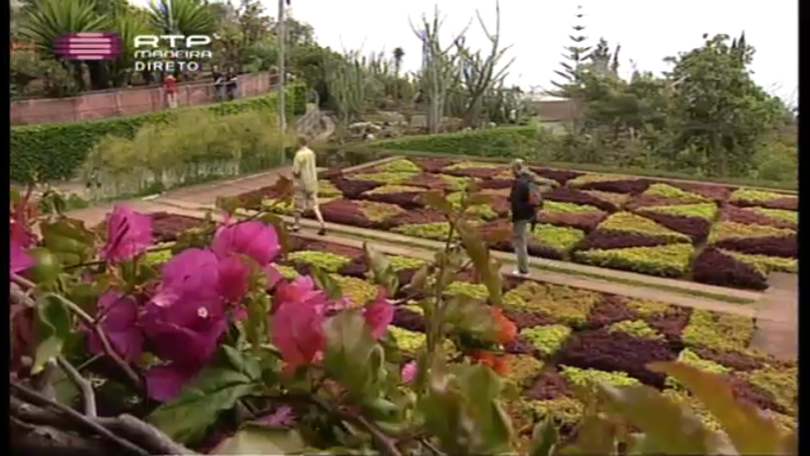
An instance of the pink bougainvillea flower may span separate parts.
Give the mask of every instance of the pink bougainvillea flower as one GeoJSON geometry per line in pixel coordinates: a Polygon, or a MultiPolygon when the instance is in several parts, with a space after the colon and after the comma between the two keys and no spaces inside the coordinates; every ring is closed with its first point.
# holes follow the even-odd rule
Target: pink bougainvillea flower
{"type": "Polygon", "coordinates": [[[11,239],[10,244],[10,271],[12,275],[22,272],[29,268],[35,264],[35,259],[28,254],[22,244],[11,239]]]}
{"type": "Polygon", "coordinates": [[[414,360],[402,367],[401,372],[401,378],[404,384],[411,384],[415,381],[418,370],[417,364],[414,360]]]}
{"type": "Polygon", "coordinates": [[[282,405],[271,414],[258,419],[260,423],[271,426],[283,426],[287,427],[295,425],[295,419],[292,408],[287,405],[282,405]]]}
{"type": "MultiPolygon", "coordinates": [[[[123,359],[130,362],[138,360],[142,353],[144,342],[144,336],[139,323],[139,314],[138,304],[133,296],[123,296],[115,292],[109,292],[101,296],[98,302],[98,309],[99,315],[103,315],[101,322],[101,327],[107,335],[112,346],[123,359]]],[[[89,332],[89,349],[96,354],[101,354],[105,351],[100,340],[95,332],[89,332]]]]}
{"type": "Polygon", "coordinates": [[[325,339],[323,331],[324,315],[327,304],[327,297],[322,291],[315,290],[310,278],[300,278],[291,284],[283,284],[277,291],[274,303],[277,307],[272,319],[273,333],[273,343],[280,351],[284,360],[287,364],[284,369],[288,373],[293,373],[300,366],[309,364],[315,360],[319,352],[323,350],[325,339]]]}
{"type": "Polygon", "coordinates": [[[212,250],[221,258],[233,253],[245,255],[253,259],[261,266],[269,264],[281,251],[278,237],[274,227],[258,221],[250,221],[232,225],[222,226],[218,230],[211,245],[212,250]]]}
{"type": "Polygon", "coordinates": [[[219,260],[212,251],[194,248],[186,250],[174,257],[162,267],[161,274],[162,281],[157,294],[153,298],[151,303],[163,307],[171,306],[183,294],[220,295],[220,267],[219,260]]]}
{"type": "Polygon", "coordinates": [[[119,263],[129,260],[146,251],[154,243],[151,217],[137,212],[124,205],[116,205],[112,212],[107,216],[107,243],[102,249],[101,254],[102,258],[111,263],[119,263]]]}
{"type": "Polygon", "coordinates": [[[218,340],[227,328],[224,300],[221,295],[220,276],[220,262],[212,251],[197,249],[188,249],[172,259],[162,269],[162,280],[158,292],[146,307],[146,311],[141,321],[147,337],[151,351],[164,360],[170,360],[187,365],[202,365],[211,357],[216,349],[218,340]]]}
{"type": "Polygon", "coordinates": [[[314,280],[308,276],[302,276],[289,283],[281,282],[276,288],[273,303],[273,311],[276,311],[282,303],[296,303],[299,305],[309,305],[314,306],[319,313],[324,313],[328,304],[324,293],[316,288],[314,280]]]}
{"type": "Polygon", "coordinates": [[[167,365],[155,366],[149,369],[146,373],[146,382],[147,392],[150,398],[158,401],[165,402],[176,398],[180,393],[184,385],[195,379],[199,372],[197,368],[172,363],[167,365]]]}
{"type": "Polygon", "coordinates": [[[267,278],[267,289],[270,290],[274,288],[278,284],[284,280],[284,277],[278,269],[271,264],[267,264],[264,268],[267,278]]]}
{"type": "Polygon", "coordinates": [[[366,323],[371,331],[373,337],[378,340],[385,335],[389,326],[393,320],[395,308],[388,299],[384,291],[381,288],[376,299],[376,300],[364,309],[364,316],[366,323]]]}
{"type": "Polygon", "coordinates": [[[247,293],[249,284],[250,272],[250,267],[236,255],[230,255],[219,260],[219,293],[228,303],[236,303],[242,300],[247,293]]]}

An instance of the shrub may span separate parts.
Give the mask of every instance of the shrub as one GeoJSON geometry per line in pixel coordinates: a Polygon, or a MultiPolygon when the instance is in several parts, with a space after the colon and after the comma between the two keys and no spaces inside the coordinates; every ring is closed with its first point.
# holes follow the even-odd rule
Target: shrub
{"type": "Polygon", "coordinates": [[[532,149],[538,134],[536,127],[509,127],[503,128],[488,129],[439,135],[414,136],[368,143],[363,147],[381,149],[430,152],[448,155],[460,155],[490,157],[525,157],[525,152],[532,149]]]}
{"type": "Polygon", "coordinates": [[[402,159],[397,159],[378,166],[373,169],[374,173],[381,172],[406,173],[419,173],[423,170],[416,164],[412,160],[402,159]]]}
{"type": "Polygon", "coordinates": [[[744,224],[727,221],[716,223],[708,238],[709,243],[715,243],[727,239],[737,238],[738,239],[752,239],[770,237],[781,237],[794,236],[796,232],[789,229],[783,229],[770,226],[744,224]]]}
{"type": "Polygon", "coordinates": [[[423,260],[414,258],[399,256],[392,256],[388,258],[394,271],[399,271],[413,269],[419,269],[427,263],[423,260]]]}
{"type": "Polygon", "coordinates": [[[577,247],[578,250],[603,249],[601,250],[628,248],[631,247],[647,247],[667,245],[668,241],[664,239],[651,237],[642,234],[626,232],[596,230],[589,234],[577,247]]]}
{"type": "Polygon", "coordinates": [[[521,387],[528,381],[533,379],[541,373],[544,366],[543,362],[530,355],[518,355],[513,357],[510,363],[510,372],[508,380],[515,385],[521,387]]]}
{"type": "Polygon", "coordinates": [[[614,193],[637,194],[644,192],[650,186],[650,181],[646,179],[626,176],[612,175],[586,174],[568,182],[567,185],[584,190],[596,190],[614,193]]]}
{"type": "Polygon", "coordinates": [[[772,272],[798,273],[798,259],[792,258],[783,258],[770,256],[766,255],[748,254],[729,251],[722,251],[736,260],[752,266],[766,276],[772,272]]]}
{"type": "Polygon", "coordinates": [[[469,169],[483,168],[484,169],[496,169],[501,170],[505,167],[502,164],[489,162],[461,161],[447,166],[442,169],[442,171],[447,171],[469,169]]]}
{"type": "Polygon", "coordinates": [[[568,397],[562,397],[557,399],[543,400],[534,400],[523,403],[521,409],[521,415],[528,415],[539,421],[546,418],[550,418],[554,423],[564,429],[572,429],[580,420],[584,411],[584,405],[579,400],[568,397]]]}
{"type": "Polygon", "coordinates": [[[445,222],[446,218],[443,214],[435,210],[423,209],[416,209],[414,210],[409,210],[390,219],[389,222],[394,226],[438,223],[445,222]]]}
{"type": "Polygon", "coordinates": [[[535,312],[550,317],[557,323],[564,323],[575,327],[584,325],[592,308],[600,301],[601,297],[598,293],[584,290],[549,284],[541,284],[531,281],[525,281],[524,283],[506,293],[503,298],[505,306],[509,309],[528,312],[535,312]]]}
{"type": "Polygon", "coordinates": [[[768,366],[761,369],[746,373],[740,376],[752,384],[770,393],[775,399],[780,406],[789,411],[795,413],[796,401],[798,394],[798,367],[779,368],[768,366]]]}
{"type": "Polygon", "coordinates": [[[588,386],[594,382],[601,382],[616,386],[633,386],[639,384],[638,380],[629,376],[623,372],[608,372],[596,369],[592,369],[588,368],[584,369],[573,366],[562,365],[561,373],[566,380],[572,384],[577,386],[584,387],[588,386]]]}
{"type": "Polygon", "coordinates": [[[754,207],[750,209],[757,213],[769,218],[787,222],[793,225],[798,224],[798,212],[794,211],[779,209],[771,209],[759,207],[754,207]]]}
{"type": "Polygon", "coordinates": [[[770,226],[774,226],[778,228],[796,229],[796,224],[779,219],[768,217],[754,211],[753,208],[741,208],[731,205],[726,205],[721,212],[721,220],[745,224],[754,224],[770,226]]]}
{"type": "MultiPolygon", "coordinates": [[[[111,118],[102,120],[69,124],[43,125],[14,127],[11,132],[10,179],[16,182],[30,182],[31,173],[37,173],[39,179],[47,181],[62,180],[73,178],[94,147],[105,137],[133,138],[140,128],[147,125],[161,125],[170,124],[177,116],[190,112],[212,112],[220,116],[228,116],[249,112],[274,113],[277,106],[276,95],[272,94],[267,96],[235,101],[204,107],[159,112],[140,116],[111,118]]],[[[287,97],[291,118],[294,113],[303,112],[302,106],[305,100],[300,101],[293,97],[287,97]]]]}
{"type": "Polygon", "coordinates": [[[539,222],[557,226],[566,226],[578,229],[582,231],[589,232],[593,231],[607,216],[605,212],[595,213],[571,213],[541,212],[538,218],[539,222]]]}
{"type": "Polygon", "coordinates": [[[435,240],[446,240],[450,232],[450,225],[446,222],[438,222],[436,223],[408,224],[393,227],[392,231],[406,235],[411,236],[435,240]]]}
{"type": "Polygon", "coordinates": [[[591,206],[561,202],[551,201],[544,201],[542,212],[555,213],[578,214],[597,213],[603,212],[599,208],[591,206]]]}
{"type": "Polygon", "coordinates": [[[172,258],[173,254],[169,248],[165,250],[161,250],[149,252],[145,254],[142,260],[145,264],[155,266],[164,264],[172,258]]]}
{"type": "Polygon", "coordinates": [[[404,172],[390,172],[387,171],[383,172],[359,173],[350,174],[346,176],[349,180],[357,180],[371,182],[386,185],[397,185],[403,183],[414,176],[414,173],[404,172]]]}
{"type": "Polygon", "coordinates": [[[690,242],[690,238],[684,234],[673,231],[649,219],[627,212],[620,212],[610,216],[598,226],[598,230],[625,232],[636,233],[669,240],[673,242],[690,242]]]}
{"type": "Polygon", "coordinates": [[[742,351],[747,348],[754,333],[754,322],[751,318],[730,314],[713,312],[701,309],[695,309],[692,313],[689,323],[682,333],[682,339],[685,344],[697,347],[706,347],[719,350],[742,351]]]}
{"type": "Polygon", "coordinates": [[[419,187],[402,185],[383,185],[375,188],[363,193],[363,196],[379,195],[383,195],[399,193],[423,193],[425,190],[419,187]]]}
{"type": "Polygon", "coordinates": [[[487,300],[490,295],[486,286],[482,284],[476,284],[460,281],[456,281],[449,284],[445,289],[445,293],[449,295],[463,295],[474,299],[487,300]]]}
{"type": "MultiPolygon", "coordinates": [[[[495,220],[499,215],[494,208],[494,204],[488,204],[470,206],[467,208],[465,213],[485,220],[495,220]]],[[[455,208],[459,208],[461,204],[461,201],[465,194],[465,192],[456,192],[449,195],[446,199],[452,203],[455,208]]]]}
{"type": "Polygon", "coordinates": [[[767,277],[754,267],[737,260],[716,248],[710,246],[704,249],[694,261],[692,275],[694,281],[702,283],[720,286],[756,290],[764,290],[768,287],[767,277]]]}
{"type": "Polygon", "coordinates": [[[336,274],[329,275],[337,284],[340,290],[342,297],[349,299],[354,307],[362,306],[376,298],[378,291],[377,287],[373,284],[365,280],[359,278],[344,276],[336,274]]]}
{"type": "Polygon", "coordinates": [[[605,295],[601,301],[594,307],[589,316],[587,326],[590,329],[596,329],[619,322],[636,318],[636,314],[626,303],[626,299],[620,296],[614,295],[605,295]]]}
{"type": "Polygon", "coordinates": [[[605,328],[592,331],[583,331],[572,336],[558,355],[558,362],[566,368],[572,366],[587,370],[593,370],[624,373],[624,379],[630,378],[658,388],[663,386],[666,378],[663,374],[650,371],[647,367],[649,363],[659,361],[670,361],[676,359],[676,353],[671,349],[666,341],[637,338],[620,332],[610,332],[605,328]]]}
{"type": "Polygon", "coordinates": [[[549,247],[557,252],[564,253],[568,252],[584,238],[585,234],[583,231],[567,227],[562,227],[546,224],[538,224],[532,234],[533,238],[544,245],[549,247]]]}
{"type": "Polygon", "coordinates": [[[327,272],[337,273],[343,266],[349,263],[352,259],[342,256],[327,252],[323,252],[311,250],[292,252],[287,255],[287,259],[294,263],[301,263],[319,268],[327,272]]]}
{"type": "Polygon", "coordinates": [[[580,262],[593,265],[637,272],[665,277],[682,277],[689,271],[690,263],[694,250],[690,244],[673,244],[664,246],[650,247],[636,247],[620,249],[578,251],[574,253],[575,259],[580,262]]]}
{"type": "Polygon", "coordinates": [[[612,204],[615,208],[619,208],[630,200],[631,196],[626,194],[614,193],[595,190],[586,190],[581,192],[605,202],[612,204]]]}
{"type": "MultiPolygon", "coordinates": [[[[612,202],[589,193],[589,191],[584,191],[569,187],[559,187],[544,195],[546,205],[550,204],[551,201],[563,203],[567,203],[577,205],[584,205],[588,207],[594,207],[609,212],[614,212],[618,209],[618,205],[612,202]]],[[[598,192],[604,194],[608,192],[598,192]]]]}
{"type": "Polygon", "coordinates": [[[686,217],[650,211],[639,212],[640,215],[657,223],[664,227],[687,236],[696,244],[704,241],[708,236],[712,226],[711,222],[705,219],[696,217],[686,217]]]}
{"type": "Polygon", "coordinates": [[[379,227],[379,223],[370,220],[362,210],[357,201],[349,200],[340,198],[320,205],[320,210],[325,220],[332,223],[342,224],[366,228],[374,228],[379,227]]]}
{"type": "Polygon", "coordinates": [[[657,183],[650,186],[642,195],[646,196],[675,199],[685,202],[704,202],[708,199],[698,194],[682,190],[682,189],[663,183],[657,183]]]}
{"type": "Polygon", "coordinates": [[[358,201],[357,203],[361,212],[362,212],[364,216],[373,222],[381,223],[390,218],[405,212],[405,210],[398,206],[393,204],[369,201],[358,201]]]}
{"type": "Polygon", "coordinates": [[[712,221],[716,218],[719,211],[717,205],[713,203],[702,203],[700,204],[689,204],[670,206],[659,206],[643,207],[643,211],[655,212],[665,214],[683,217],[696,218],[700,218],[708,221],[712,221]]]}
{"type": "Polygon", "coordinates": [[[745,254],[754,255],[765,255],[773,257],[790,258],[798,258],[798,253],[797,236],[779,236],[775,237],[765,237],[757,238],[753,241],[749,239],[741,238],[732,238],[723,240],[715,243],[714,246],[723,250],[729,250],[745,254]]]}
{"type": "Polygon", "coordinates": [[[654,329],[649,326],[644,320],[625,320],[612,324],[608,329],[609,333],[620,332],[640,339],[659,340],[663,340],[663,336],[654,329]]]}
{"type": "Polygon", "coordinates": [[[562,325],[551,325],[547,326],[542,326],[524,329],[520,331],[520,335],[528,340],[537,350],[541,354],[545,356],[551,356],[560,349],[572,332],[570,327],[562,325]]]}
{"type": "Polygon", "coordinates": [[[729,200],[733,203],[740,203],[749,206],[757,206],[777,200],[788,198],[796,198],[780,193],[743,188],[740,188],[732,193],[729,200]]]}
{"type": "Polygon", "coordinates": [[[341,175],[333,177],[329,180],[344,194],[345,198],[352,199],[358,199],[362,194],[380,186],[379,183],[364,181],[347,179],[341,175]]]}

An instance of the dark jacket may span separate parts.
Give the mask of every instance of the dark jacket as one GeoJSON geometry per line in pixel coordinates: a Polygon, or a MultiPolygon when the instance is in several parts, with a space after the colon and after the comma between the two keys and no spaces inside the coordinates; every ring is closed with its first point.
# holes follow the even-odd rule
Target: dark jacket
{"type": "Polygon", "coordinates": [[[528,174],[522,174],[513,181],[509,197],[511,207],[512,221],[532,221],[536,219],[536,208],[530,204],[530,184],[534,179],[532,175],[528,174]]]}

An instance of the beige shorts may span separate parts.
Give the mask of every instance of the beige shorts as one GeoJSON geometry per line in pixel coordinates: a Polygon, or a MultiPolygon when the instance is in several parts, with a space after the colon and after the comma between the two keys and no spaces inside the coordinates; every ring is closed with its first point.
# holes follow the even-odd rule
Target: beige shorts
{"type": "Polygon", "coordinates": [[[301,212],[305,212],[314,209],[318,204],[317,197],[317,193],[308,194],[302,189],[295,189],[293,203],[294,201],[295,210],[301,212]]]}

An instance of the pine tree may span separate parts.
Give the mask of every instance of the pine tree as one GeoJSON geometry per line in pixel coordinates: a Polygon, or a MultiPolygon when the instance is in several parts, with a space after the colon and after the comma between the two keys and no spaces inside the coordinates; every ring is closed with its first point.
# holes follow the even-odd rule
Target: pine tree
{"type": "Polygon", "coordinates": [[[568,36],[573,44],[565,47],[566,52],[562,56],[567,60],[560,63],[564,70],[554,71],[557,75],[564,79],[564,82],[551,82],[558,90],[552,93],[557,96],[566,96],[570,93],[570,88],[578,82],[581,68],[588,58],[591,47],[584,45],[587,38],[584,34],[585,27],[582,23],[584,15],[580,4],[575,15],[576,23],[573,27],[574,34],[568,36]]]}

